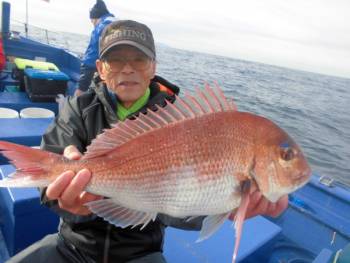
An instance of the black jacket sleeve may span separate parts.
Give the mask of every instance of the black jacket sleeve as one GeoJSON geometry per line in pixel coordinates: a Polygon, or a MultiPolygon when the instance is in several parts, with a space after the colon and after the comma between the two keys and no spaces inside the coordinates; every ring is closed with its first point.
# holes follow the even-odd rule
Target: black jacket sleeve
{"type": "Polygon", "coordinates": [[[49,127],[43,136],[41,144],[41,148],[45,150],[61,154],[63,154],[64,148],[70,145],[75,145],[81,152],[85,151],[86,139],[87,135],[82,118],[82,114],[79,108],[77,98],[69,98],[64,105],[59,114],[54,121],[49,127]]]}

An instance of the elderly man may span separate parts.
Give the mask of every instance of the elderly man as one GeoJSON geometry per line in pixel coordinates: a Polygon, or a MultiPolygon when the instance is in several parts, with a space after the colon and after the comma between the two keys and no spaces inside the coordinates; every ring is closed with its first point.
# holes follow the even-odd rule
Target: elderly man
{"type": "MultiPolygon", "coordinates": [[[[95,86],[92,90],[77,97],[70,99],[43,137],[42,148],[57,153],[63,153],[68,159],[79,159],[93,139],[105,129],[110,127],[114,123],[121,121],[147,109],[152,109],[156,104],[163,106],[166,100],[173,102],[179,91],[178,87],[155,75],[156,69],[156,55],[154,42],[151,30],[145,25],[135,21],[121,20],[112,23],[106,27],[100,39],[99,58],[96,62],[99,77],[95,79],[95,86]]],[[[187,229],[201,229],[201,219],[189,221],[163,216],[150,223],[142,230],[138,227],[132,228],[119,228],[107,222],[93,214],[84,206],[86,202],[103,198],[83,191],[91,178],[90,170],[84,169],[76,173],[69,171],[62,174],[41,193],[43,202],[57,212],[61,216],[61,221],[58,234],[51,235],[33,245],[10,260],[10,262],[54,262],[97,262],[122,262],[135,263],[148,262],[157,263],[166,262],[162,254],[162,248],[164,229],[167,225],[187,229]]],[[[288,203],[286,197],[275,204],[270,203],[257,192],[252,194],[253,198],[248,213],[248,217],[261,214],[277,215],[283,211],[288,203]]]]}

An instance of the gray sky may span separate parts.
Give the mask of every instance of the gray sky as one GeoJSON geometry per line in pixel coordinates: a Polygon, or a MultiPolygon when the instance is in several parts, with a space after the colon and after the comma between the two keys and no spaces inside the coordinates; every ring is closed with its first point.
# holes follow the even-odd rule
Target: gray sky
{"type": "MultiPolygon", "coordinates": [[[[156,41],[178,48],[215,54],[253,61],[350,78],[350,0],[246,0],[242,1],[230,0],[201,1],[179,0],[174,1],[158,0],[104,0],[110,12],[122,19],[133,19],[145,23],[152,29],[156,41]]],[[[88,35],[92,29],[88,14],[96,0],[50,0],[49,4],[42,0],[28,0],[29,6],[29,23],[49,30],[62,31],[84,34],[88,35]]],[[[25,22],[25,0],[8,0],[12,5],[12,19],[25,22]]]]}

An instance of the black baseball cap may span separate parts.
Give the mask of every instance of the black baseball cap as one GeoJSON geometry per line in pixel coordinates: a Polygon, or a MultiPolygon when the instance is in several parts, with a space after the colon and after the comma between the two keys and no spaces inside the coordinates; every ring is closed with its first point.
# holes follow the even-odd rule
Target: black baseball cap
{"type": "Polygon", "coordinates": [[[113,48],[120,45],[129,45],[137,48],[140,50],[153,60],[156,56],[155,47],[153,36],[151,30],[144,24],[131,20],[119,20],[109,24],[103,31],[99,40],[99,57],[102,58],[113,48]]]}
{"type": "Polygon", "coordinates": [[[92,8],[89,13],[90,18],[92,19],[96,19],[100,18],[105,15],[108,14],[109,14],[109,12],[103,0],[97,0],[95,4],[92,8]]]}

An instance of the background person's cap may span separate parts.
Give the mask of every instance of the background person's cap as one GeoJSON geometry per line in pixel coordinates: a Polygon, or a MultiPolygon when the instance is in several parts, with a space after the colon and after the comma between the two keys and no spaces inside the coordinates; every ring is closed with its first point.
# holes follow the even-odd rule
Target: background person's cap
{"type": "Polygon", "coordinates": [[[90,19],[96,19],[100,18],[105,15],[108,14],[109,14],[109,12],[105,4],[102,0],[97,0],[95,4],[90,11],[90,19]]]}
{"type": "Polygon", "coordinates": [[[119,45],[129,45],[137,48],[140,50],[153,60],[156,56],[155,47],[153,36],[151,30],[145,25],[141,23],[135,21],[129,20],[118,20],[108,25],[103,31],[99,41],[99,57],[102,58],[109,51],[113,48],[119,45]]]}

